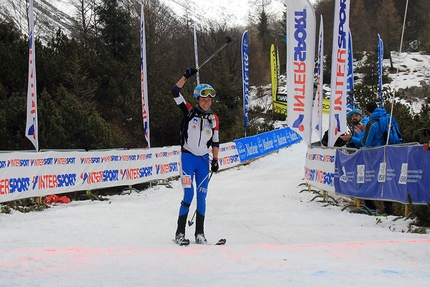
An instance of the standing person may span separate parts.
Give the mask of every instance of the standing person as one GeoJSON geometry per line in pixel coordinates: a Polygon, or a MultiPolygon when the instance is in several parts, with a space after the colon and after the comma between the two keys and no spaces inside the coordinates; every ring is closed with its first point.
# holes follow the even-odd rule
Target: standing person
{"type": "Polygon", "coordinates": [[[180,206],[175,237],[176,244],[185,245],[189,244],[189,240],[185,238],[185,229],[190,206],[194,196],[194,178],[195,180],[197,201],[195,235],[195,242],[199,244],[203,244],[207,243],[204,232],[204,224],[206,209],[206,199],[210,175],[209,174],[209,164],[211,164],[211,172],[217,172],[219,168],[218,160],[219,148],[219,121],[217,116],[210,111],[212,101],[215,96],[215,91],[209,84],[201,84],[196,87],[194,91],[194,98],[197,103],[193,106],[187,102],[180,93],[186,81],[198,71],[193,68],[188,68],[182,78],[173,86],[172,93],[174,100],[183,113],[183,118],[181,134],[181,180],[184,192],[183,199],[180,206]],[[209,155],[209,148],[212,147],[213,158],[210,162],[209,155]]]}
{"type": "MultiPolygon", "coordinates": [[[[366,126],[363,141],[363,147],[372,147],[385,145],[386,143],[384,136],[384,132],[387,128],[389,124],[387,120],[388,119],[386,110],[382,107],[378,107],[375,102],[370,102],[366,104],[366,109],[369,114],[369,121],[366,126]]],[[[390,215],[393,214],[393,209],[392,202],[384,201],[384,208],[385,213],[390,215]]],[[[365,203],[368,207],[372,209],[376,209],[374,203],[366,199],[365,203]]]]}
{"type": "MultiPolygon", "coordinates": [[[[364,136],[363,141],[363,147],[372,147],[386,145],[383,138],[383,134],[384,128],[380,120],[386,118],[386,110],[377,106],[376,102],[370,102],[366,104],[366,110],[369,114],[369,121],[366,127],[364,136]]],[[[388,122],[387,125],[388,127],[388,122]]]]}
{"type": "Polygon", "coordinates": [[[352,134],[350,133],[343,135],[339,137],[347,142],[347,146],[350,147],[357,148],[357,149],[363,146],[362,143],[364,137],[365,131],[365,127],[369,120],[369,118],[365,116],[362,115],[362,111],[359,109],[354,109],[349,112],[347,116],[352,118],[351,119],[352,125],[353,126],[353,130],[352,134]]]}

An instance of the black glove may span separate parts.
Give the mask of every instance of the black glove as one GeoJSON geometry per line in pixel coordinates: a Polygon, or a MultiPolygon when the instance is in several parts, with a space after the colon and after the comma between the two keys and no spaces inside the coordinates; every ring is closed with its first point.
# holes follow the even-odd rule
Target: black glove
{"type": "Polygon", "coordinates": [[[213,159],[211,165],[211,171],[213,172],[217,172],[219,168],[218,159],[213,159]]]}
{"type": "Polygon", "coordinates": [[[187,79],[196,74],[198,70],[194,68],[187,68],[185,74],[184,72],[184,77],[187,79]]]}

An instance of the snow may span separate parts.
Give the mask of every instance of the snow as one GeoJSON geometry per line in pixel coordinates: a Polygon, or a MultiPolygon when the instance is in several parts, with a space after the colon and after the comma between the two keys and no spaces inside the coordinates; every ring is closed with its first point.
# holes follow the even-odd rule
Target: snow
{"type": "MultiPolygon", "coordinates": [[[[176,227],[177,214],[182,196],[182,189],[178,181],[171,181],[171,187],[160,185],[126,195],[109,196],[107,201],[73,201],[69,204],[59,204],[41,212],[0,214],[0,286],[232,286],[362,286],[369,284],[376,286],[398,286],[428,284],[430,277],[430,240],[428,234],[407,233],[409,220],[401,219],[394,221],[395,217],[368,216],[341,211],[347,199],[331,194],[339,200],[339,206],[313,200],[315,194],[302,190],[304,158],[307,146],[302,142],[244,165],[215,174],[211,179],[207,201],[206,236],[211,244],[223,237],[228,238],[225,246],[191,244],[185,247],[176,245],[172,241],[176,227]]],[[[193,241],[194,225],[187,228],[187,236],[193,241]]]]}

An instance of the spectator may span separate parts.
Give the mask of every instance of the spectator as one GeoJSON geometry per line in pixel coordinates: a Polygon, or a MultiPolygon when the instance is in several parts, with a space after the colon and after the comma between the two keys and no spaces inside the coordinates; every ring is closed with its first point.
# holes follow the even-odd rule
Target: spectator
{"type": "MultiPolygon", "coordinates": [[[[385,109],[377,106],[376,102],[370,102],[366,104],[366,109],[369,114],[369,121],[366,125],[365,132],[363,140],[363,147],[373,147],[385,145],[384,137],[383,132],[386,128],[381,126],[381,122],[379,121],[381,117],[385,118],[386,114],[387,114],[385,109]]],[[[385,213],[389,214],[393,214],[393,209],[392,202],[384,201],[385,213]]],[[[374,202],[366,199],[365,204],[369,209],[376,209],[374,202]]]]}
{"type": "Polygon", "coordinates": [[[351,118],[351,121],[353,126],[353,130],[352,134],[350,133],[345,134],[340,136],[341,139],[346,141],[348,147],[358,148],[362,147],[362,142],[364,137],[365,131],[365,127],[369,120],[369,118],[365,116],[363,118],[362,111],[359,109],[354,109],[349,112],[347,116],[351,118]]]}

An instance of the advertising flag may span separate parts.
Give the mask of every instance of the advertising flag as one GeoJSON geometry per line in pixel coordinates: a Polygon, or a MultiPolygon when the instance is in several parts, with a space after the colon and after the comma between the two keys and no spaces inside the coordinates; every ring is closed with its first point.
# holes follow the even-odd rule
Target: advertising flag
{"type": "Polygon", "coordinates": [[[286,68],[287,72],[287,120],[288,126],[298,133],[309,147],[311,143],[312,123],[313,85],[315,48],[316,28],[316,19],[313,7],[308,0],[289,0],[287,3],[288,7],[287,12],[287,35],[288,39],[286,68]]]}
{"type": "Polygon", "coordinates": [[[30,0],[29,3],[28,15],[29,21],[29,61],[28,78],[27,101],[27,114],[25,136],[31,141],[35,148],[37,153],[39,149],[38,138],[38,125],[37,102],[36,75],[35,56],[34,26],[33,1],[34,0],[30,0]]]}
{"type": "Polygon", "coordinates": [[[381,104],[383,104],[382,90],[382,86],[383,68],[383,58],[384,48],[383,41],[378,33],[378,79],[379,89],[378,93],[380,98],[381,104]]]}
{"type": "Polygon", "coordinates": [[[242,37],[242,72],[243,94],[243,98],[244,118],[244,122],[245,138],[246,136],[246,129],[249,122],[248,116],[249,102],[249,63],[248,42],[248,32],[249,31],[245,30],[242,37]]]}
{"type": "Polygon", "coordinates": [[[331,83],[330,106],[329,123],[328,142],[328,146],[333,147],[338,137],[347,131],[347,120],[346,116],[347,102],[347,87],[348,61],[348,42],[349,20],[350,0],[336,0],[335,3],[333,31],[332,65],[331,70],[331,83]]]}
{"type": "Polygon", "coordinates": [[[313,108],[312,123],[312,127],[316,132],[320,140],[322,139],[322,109],[323,87],[323,61],[324,63],[323,55],[324,51],[323,46],[324,41],[323,30],[323,17],[321,14],[320,18],[319,37],[317,57],[317,83],[316,94],[314,99],[313,108]]]}
{"type": "Polygon", "coordinates": [[[151,147],[150,142],[149,114],[148,103],[148,93],[147,76],[147,72],[146,47],[145,30],[144,9],[142,4],[141,7],[141,19],[140,40],[141,62],[141,88],[142,106],[143,128],[144,135],[147,142],[149,148],[151,147]]]}
{"type": "Polygon", "coordinates": [[[347,108],[346,113],[347,113],[353,109],[354,109],[354,100],[353,91],[354,85],[353,64],[353,54],[352,39],[352,35],[350,30],[349,29],[348,38],[348,65],[347,86],[347,95],[348,100],[347,101],[347,108]]]}
{"type": "MultiPolygon", "coordinates": [[[[198,56],[198,49],[197,40],[196,27],[196,23],[194,23],[194,42],[195,60],[195,67],[199,67],[198,56]]],[[[200,78],[199,71],[197,71],[196,76],[197,85],[201,84],[200,83],[200,78]]]]}
{"type": "Polygon", "coordinates": [[[272,103],[275,103],[276,101],[276,97],[278,89],[278,75],[277,64],[276,53],[274,44],[272,44],[270,50],[270,55],[271,75],[271,83],[272,99],[272,103]]]}

